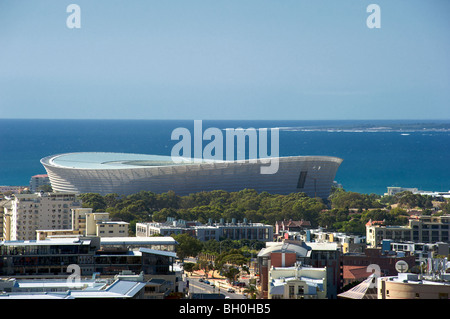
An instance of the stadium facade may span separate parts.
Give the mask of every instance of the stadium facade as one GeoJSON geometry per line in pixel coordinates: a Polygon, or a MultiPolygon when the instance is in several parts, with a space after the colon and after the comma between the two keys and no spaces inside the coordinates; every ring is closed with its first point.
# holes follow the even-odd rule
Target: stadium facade
{"type": "Polygon", "coordinates": [[[164,193],[171,190],[180,196],[203,191],[222,190],[231,192],[246,189],[254,189],[259,192],[266,192],[276,194],[287,194],[297,192],[303,192],[312,197],[328,198],[337,170],[342,162],[341,158],[325,156],[296,156],[276,158],[279,166],[277,172],[273,174],[261,174],[261,165],[267,166],[267,162],[243,160],[233,161],[210,161],[182,163],[174,162],[170,156],[149,155],[143,154],[86,152],[82,153],[69,153],[49,156],[41,159],[50,180],[54,192],[82,193],[98,193],[104,195],[110,193],[129,195],[143,190],[158,193],[164,193]]]}

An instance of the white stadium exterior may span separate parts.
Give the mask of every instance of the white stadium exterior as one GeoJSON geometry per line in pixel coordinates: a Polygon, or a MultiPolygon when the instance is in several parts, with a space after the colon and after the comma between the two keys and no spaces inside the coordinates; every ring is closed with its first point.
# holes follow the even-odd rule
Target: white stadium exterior
{"type": "Polygon", "coordinates": [[[127,195],[143,191],[150,191],[156,193],[164,193],[172,190],[178,195],[185,195],[202,191],[222,190],[231,192],[246,189],[254,189],[259,192],[266,192],[276,194],[287,194],[297,192],[303,192],[312,197],[328,198],[337,170],[342,162],[341,158],[325,156],[296,156],[275,158],[278,162],[278,170],[273,174],[261,174],[261,166],[268,166],[267,162],[243,160],[235,161],[205,161],[201,163],[175,163],[170,156],[120,153],[106,153],[86,152],[84,153],[69,153],[49,156],[41,159],[50,180],[54,192],[85,193],[98,193],[102,195],[113,193],[127,195]]]}

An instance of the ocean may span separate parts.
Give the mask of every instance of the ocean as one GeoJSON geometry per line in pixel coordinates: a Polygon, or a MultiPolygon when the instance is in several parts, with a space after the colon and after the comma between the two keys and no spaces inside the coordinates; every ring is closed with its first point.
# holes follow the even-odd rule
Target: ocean
{"type": "MultiPolygon", "coordinates": [[[[450,191],[450,121],[395,120],[389,121],[296,121],[203,120],[203,128],[216,127],[223,130],[227,128],[279,128],[279,152],[281,156],[308,155],[320,155],[337,156],[344,160],[337,172],[335,180],[343,186],[345,190],[363,193],[375,193],[381,195],[386,192],[388,186],[414,187],[428,191],[450,191]]],[[[194,121],[184,120],[38,120],[0,119],[0,185],[28,185],[32,175],[47,173],[40,162],[41,158],[50,155],[71,152],[116,152],[170,155],[172,148],[178,141],[171,140],[171,133],[175,128],[184,127],[193,132],[194,121]]]]}

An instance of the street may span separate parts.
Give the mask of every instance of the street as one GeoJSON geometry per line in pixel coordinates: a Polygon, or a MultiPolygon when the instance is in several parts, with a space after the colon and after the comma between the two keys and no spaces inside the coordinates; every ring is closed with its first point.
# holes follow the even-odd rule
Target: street
{"type": "Polygon", "coordinates": [[[189,283],[189,293],[203,293],[208,294],[215,293],[219,293],[224,295],[230,299],[246,299],[246,297],[239,293],[237,288],[235,291],[237,292],[232,293],[227,291],[228,287],[225,286],[220,280],[208,279],[210,282],[214,282],[216,286],[212,286],[204,282],[200,282],[198,277],[188,277],[189,283]]]}

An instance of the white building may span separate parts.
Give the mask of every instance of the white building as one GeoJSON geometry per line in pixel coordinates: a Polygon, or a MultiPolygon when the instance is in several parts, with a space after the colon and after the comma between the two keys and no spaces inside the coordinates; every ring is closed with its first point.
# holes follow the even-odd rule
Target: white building
{"type": "Polygon", "coordinates": [[[241,239],[256,240],[268,242],[273,240],[273,226],[260,223],[252,223],[247,221],[245,218],[243,222],[237,222],[234,218],[231,223],[227,223],[222,220],[218,223],[214,223],[210,222],[204,225],[198,222],[188,222],[180,220],[169,220],[164,223],[149,222],[151,223],[136,223],[136,237],[147,236],[151,236],[157,234],[164,236],[169,236],[173,234],[177,234],[188,233],[195,237],[201,241],[205,241],[214,240],[218,241],[222,239],[241,240],[241,239]]]}
{"type": "Polygon", "coordinates": [[[36,193],[34,194],[17,194],[9,199],[9,205],[3,205],[4,213],[2,222],[3,234],[4,240],[35,240],[37,229],[47,229],[51,230],[60,229],[71,229],[71,209],[82,206],[75,194],[65,193],[66,194],[48,193],[36,193]]]}
{"type": "Polygon", "coordinates": [[[268,299],[326,299],[327,293],[327,272],[326,267],[320,268],[305,267],[298,263],[291,267],[272,267],[269,271],[269,280],[268,299]]]}
{"type": "Polygon", "coordinates": [[[49,185],[51,184],[49,178],[47,174],[38,174],[40,175],[35,175],[31,177],[29,185],[29,190],[33,193],[37,192],[39,187],[45,185],[49,185]]]}
{"type": "Polygon", "coordinates": [[[158,193],[173,191],[180,196],[202,191],[210,191],[220,189],[226,191],[239,191],[243,189],[253,189],[259,192],[265,191],[277,194],[287,194],[297,192],[302,192],[312,197],[328,198],[337,170],[342,162],[341,158],[325,156],[295,156],[270,158],[277,163],[277,170],[272,174],[261,174],[262,169],[269,166],[270,162],[247,160],[227,161],[205,160],[201,163],[193,162],[182,162],[174,161],[172,157],[142,154],[86,152],[84,153],[72,153],[49,156],[41,159],[50,179],[53,190],[58,192],[93,193],[105,194],[114,193],[125,195],[136,193],[143,190],[158,193]]]}

